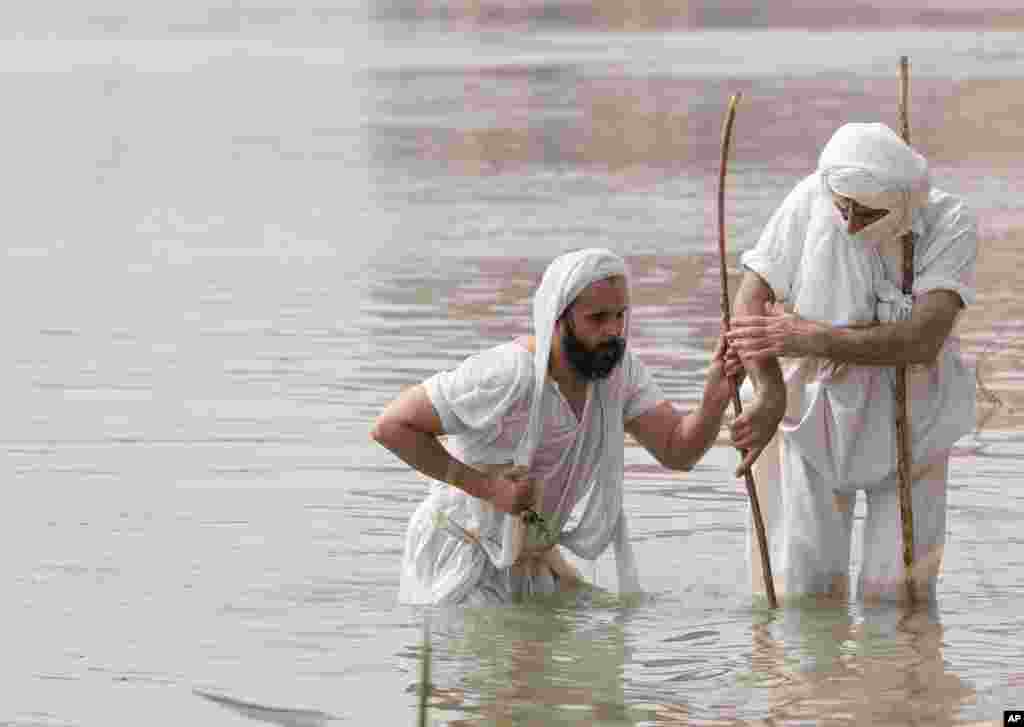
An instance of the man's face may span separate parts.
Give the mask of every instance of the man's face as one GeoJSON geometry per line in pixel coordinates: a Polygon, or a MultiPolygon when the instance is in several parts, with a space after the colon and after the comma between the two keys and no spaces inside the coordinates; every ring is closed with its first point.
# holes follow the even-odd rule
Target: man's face
{"type": "Polygon", "coordinates": [[[854,235],[861,230],[888,215],[889,211],[884,209],[875,209],[861,205],[851,198],[840,195],[832,192],[833,202],[847,226],[847,230],[850,235],[854,235]]]}
{"type": "Polygon", "coordinates": [[[617,276],[596,282],[584,289],[560,320],[563,350],[569,362],[581,377],[590,380],[608,377],[624,357],[626,341],[623,336],[629,300],[625,278],[617,276]]]}

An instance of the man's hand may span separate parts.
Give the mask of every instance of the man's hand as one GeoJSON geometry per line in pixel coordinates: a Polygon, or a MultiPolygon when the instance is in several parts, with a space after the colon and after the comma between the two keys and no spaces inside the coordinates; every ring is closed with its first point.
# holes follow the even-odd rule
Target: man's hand
{"type": "Polygon", "coordinates": [[[746,455],[735,472],[737,477],[743,476],[773,437],[785,412],[786,402],[784,396],[781,398],[763,393],[758,395],[755,399],[730,426],[730,432],[733,443],[738,448],[746,451],[746,455]]]}
{"type": "Polygon", "coordinates": [[[727,347],[724,337],[719,339],[716,348],[705,384],[703,396],[705,401],[711,404],[719,404],[723,407],[727,406],[732,397],[733,389],[741,385],[745,376],[745,370],[741,360],[734,350],[727,347]]]}
{"type": "Polygon", "coordinates": [[[519,473],[509,472],[500,475],[494,475],[489,479],[488,484],[489,495],[487,499],[499,511],[511,514],[520,514],[534,505],[534,481],[519,473]]]}
{"type": "Polygon", "coordinates": [[[824,355],[828,326],[803,318],[796,314],[786,312],[779,306],[766,307],[765,315],[738,316],[732,319],[731,330],[726,334],[730,347],[735,349],[743,360],[761,360],[774,357],[799,357],[824,355]]]}
{"type": "MultiPolygon", "coordinates": [[[[785,398],[773,393],[765,392],[755,398],[754,402],[730,425],[730,432],[734,445],[747,452],[736,471],[736,476],[742,476],[746,470],[750,468],[774,434],[785,412],[785,398]]],[[[727,349],[723,338],[719,344],[705,391],[705,399],[714,396],[732,396],[733,376],[737,386],[741,385],[745,372],[740,357],[731,345],[727,349]],[[723,382],[712,389],[712,382],[719,379],[723,382]]]]}

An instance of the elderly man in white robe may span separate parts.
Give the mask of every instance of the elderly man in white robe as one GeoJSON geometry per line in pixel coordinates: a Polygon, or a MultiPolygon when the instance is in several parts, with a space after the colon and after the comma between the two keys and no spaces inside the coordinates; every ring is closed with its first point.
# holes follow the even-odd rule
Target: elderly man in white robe
{"type": "MultiPolygon", "coordinates": [[[[821,153],[817,170],[797,184],[771,218],[755,246],[740,258],[745,270],[735,306],[729,349],[740,355],[750,376],[743,395],[752,399],[749,417],[734,427],[734,443],[750,450],[741,471],[760,455],[754,468],[767,532],[776,591],[789,595],[821,594],[847,598],[855,493],[865,492],[866,514],[858,580],[860,596],[869,601],[904,599],[901,529],[898,495],[894,388],[896,367],[908,366],[907,391],[911,439],[915,580],[918,598],[933,599],[945,542],[948,465],[952,445],[975,426],[975,379],[961,358],[953,331],[959,312],[975,301],[974,276],[977,248],[975,219],[960,198],[931,187],[926,160],[883,124],[847,124],[838,129],[821,153]],[[914,281],[912,295],[902,294],[902,234],[914,232],[914,281]]],[[[750,559],[756,589],[764,585],[757,558],[750,559]]]]}
{"type": "Polygon", "coordinates": [[[547,594],[580,586],[583,580],[559,549],[564,547],[586,562],[596,560],[609,545],[614,545],[619,593],[637,593],[640,585],[623,506],[624,437],[627,431],[667,469],[688,470],[703,456],[719,432],[735,377],[743,375],[739,361],[724,362],[724,341],[720,341],[710,367],[700,407],[687,415],[675,410],[628,344],[630,294],[626,265],[620,257],[604,249],[587,249],[560,256],[548,266],[533,301],[533,336],[516,339],[470,357],[454,370],[442,372],[403,392],[378,418],[371,436],[431,481],[431,491],[410,518],[404,547],[399,601],[412,604],[503,604],[535,594],[547,594]]]}

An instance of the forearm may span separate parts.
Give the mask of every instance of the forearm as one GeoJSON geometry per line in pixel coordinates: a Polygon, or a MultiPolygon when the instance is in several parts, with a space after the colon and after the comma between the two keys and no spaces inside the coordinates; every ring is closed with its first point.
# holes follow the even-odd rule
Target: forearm
{"type": "Polygon", "coordinates": [[[786,395],[785,385],[781,369],[777,359],[773,357],[762,359],[744,360],[744,367],[750,377],[756,393],[768,404],[777,404],[784,407],[786,395]]]}
{"type": "Polygon", "coordinates": [[[910,321],[899,321],[867,327],[826,327],[820,346],[820,355],[824,358],[843,363],[872,366],[897,366],[911,364],[927,364],[935,360],[940,346],[936,346],[935,342],[910,321]]]}
{"type": "Polygon", "coordinates": [[[454,458],[433,434],[420,431],[402,422],[389,422],[386,427],[379,427],[374,430],[373,438],[407,464],[419,472],[427,476],[454,486],[477,498],[489,500],[492,494],[488,475],[454,458]]]}
{"type": "Polygon", "coordinates": [[[721,430],[724,414],[729,404],[729,399],[718,400],[705,396],[699,408],[681,417],[672,434],[668,450],[671,454],[667,464],[671,469],[689,471],[703,457],[716,440],[721,430]]]}
{"type": "MultiPolygon", "coordinates": [[[[785,406],[785,386],[780,365],[776,357],[743,360],[744,367],[758,395],[768,403],[775,403],[785,406]]],[[[764,315],[766,307],[775,300],[772,290],[757,274],[748,271],[744,277],[735,300],[734,310],[735,316],[757,316],[764,315]]]]}

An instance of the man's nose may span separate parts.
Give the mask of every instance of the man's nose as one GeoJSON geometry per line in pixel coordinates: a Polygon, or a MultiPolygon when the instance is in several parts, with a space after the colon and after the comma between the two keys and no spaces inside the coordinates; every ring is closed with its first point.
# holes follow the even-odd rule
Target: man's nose
{"type": "Polygon", "coordinates": [[[624,318],[615,317],[606,324],[602,332],[605,338],[617,337],[621,337],[624,331],[624,326],[625,322],[624,318]]]}

